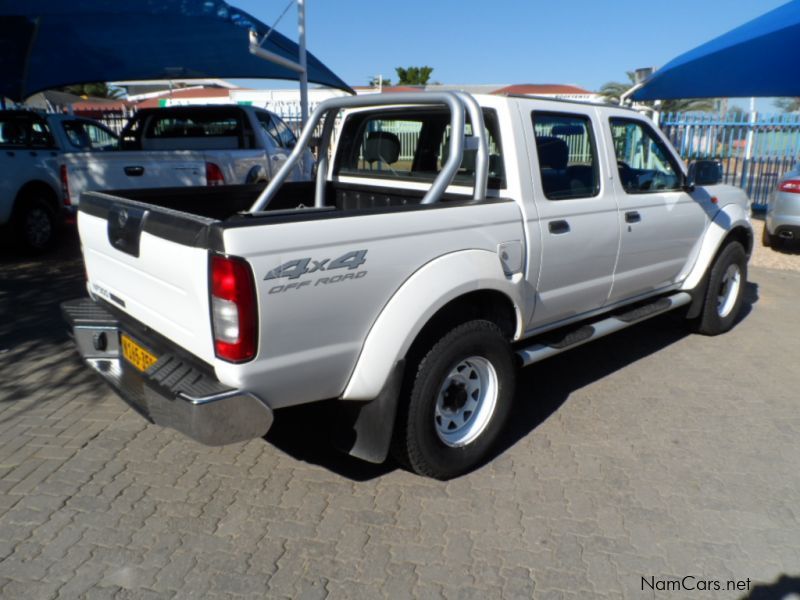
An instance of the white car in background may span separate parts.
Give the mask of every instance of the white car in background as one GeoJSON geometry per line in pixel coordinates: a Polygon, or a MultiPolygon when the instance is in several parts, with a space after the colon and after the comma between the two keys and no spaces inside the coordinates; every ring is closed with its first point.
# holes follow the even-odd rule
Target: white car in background
{"type": "Polygon", "coordinates": [[[785,174],[778,184],[769,203],[762,239],[764,246],[773,247],[783,241],[794,241],[800,239],[800,169],[796,165],[793,170],[785,174]]]}
{"type": "MultiPolygon", "coordinates": [[[[293,132],[277,115],[266,110],[250,106],[228,105],[199,105],[144,109],[139,110],[120,133],[119,151],[98,155],[72,155],[65,162],[69,191],[75,203],[83,192],[92,191],[267,183],[286,161],[296,142],[293,132]]],[[[291,181],[310,180],[315,161],[311,153],[306,151],[300,164],[293,171],[291,181]]]]}
{"type": "Polygon", "coordinates": [[[118,136],[105,126],[92,120],[64,114],[43,114],[27,110],[0,110],[0,226],[9,231],[17,243],[33,251],[42,251],[52,244],[59,227],[70,214],[72,207],[64,183],[64,173],[60,168],[61,161],[67,153],[107,151],[116,148],[118,136]]]}

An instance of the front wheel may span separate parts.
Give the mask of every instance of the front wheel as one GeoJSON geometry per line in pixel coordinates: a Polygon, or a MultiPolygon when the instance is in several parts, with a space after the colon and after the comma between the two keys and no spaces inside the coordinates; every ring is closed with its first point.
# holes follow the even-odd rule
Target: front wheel
{"type": "Polygon", "coordinates": [[[707,335],[716,335],[726,332],[731,329],[740,312],[743,301],[747,278],[747,257],[744,249],[739,242],[731,242],[722,249],[715,262],[710,273],[702,311],[695,325],[698,332],[707,335]]]}
{"type": "Polygon", "coordinates": [[[497,439],[508,416],[514,393],[516,370],[510,345],[498,326],[487,320],[473,320],[456,327],[431,346],[411,373],[406,388],[410,393],[398,416],[394,448],[395,457],[419,474],[441,479],[449,479],[472,469],[485,459],[497,439]]]}

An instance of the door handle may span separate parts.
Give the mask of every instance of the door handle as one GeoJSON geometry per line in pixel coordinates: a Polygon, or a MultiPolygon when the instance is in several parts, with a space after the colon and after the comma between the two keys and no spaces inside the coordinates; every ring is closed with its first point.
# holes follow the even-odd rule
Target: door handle
{"type": "Polygon", "coordinates": [[[549,227],[549,231],[553,234],[562,234],[570,232],[570,227],[569,223],[565,220],[557,220],[555,221],[550,221],[548,225],[549,227]]]}
{"type": "Polygon", "coordinates": [[[142,176],[145,170],[143,166],[125,166],[124,169],[125,174],[129,176],[135,177],[142,176]]]}
{"type": "Polygon", "coordinates": [[[628,223],[635,223],[641,221],[641,214],[637,211],[629,211],[625,213],[625,221],[628,223]]]}

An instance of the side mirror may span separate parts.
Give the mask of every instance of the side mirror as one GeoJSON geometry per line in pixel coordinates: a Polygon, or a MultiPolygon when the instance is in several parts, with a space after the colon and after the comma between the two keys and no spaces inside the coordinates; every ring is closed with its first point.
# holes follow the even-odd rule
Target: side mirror
{"type": "Polygon", "coordinates": [[[721,161],[715,160],[696,160],[689,164],[687,180],[687,186],[693,186],[697,185],[704,186],[715,185],[723,182],[723,167],[721,161]]]}

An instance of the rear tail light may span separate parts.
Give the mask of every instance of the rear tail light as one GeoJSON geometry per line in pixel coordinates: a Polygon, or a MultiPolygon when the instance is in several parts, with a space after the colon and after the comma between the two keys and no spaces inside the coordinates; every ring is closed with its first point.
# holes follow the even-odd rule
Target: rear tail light
{"type": "Polygon", "coordinates": [[[779,185],[778,190],[784,192],[800,194],[800,180],[793,179],[784,181],[779,185]]]}
{"type": "Polygon", "coordinates": [[[211,256],[211,308],[215,353],[218,358],[231,362],[245,362],[255,357],[257,344],[257,325],[255,287],[251,269],[245,261],[239,258],[219,256],[211,256]]]}
{"type": "Polygon", "coordinates": [[[206,180],[207,186],[216,186],[225,184],[225,180],[223,172],[217,164],[209,162],[206,162],[206,180]]]}
{"type": "Polygon", "coordinates": [[[62,164],[60,167],[60,178],[62,190],[62,197],[63,205],[67,207],[71,206],[71,201],[69,188],[68,173],[67,166],[62,164]]]}

